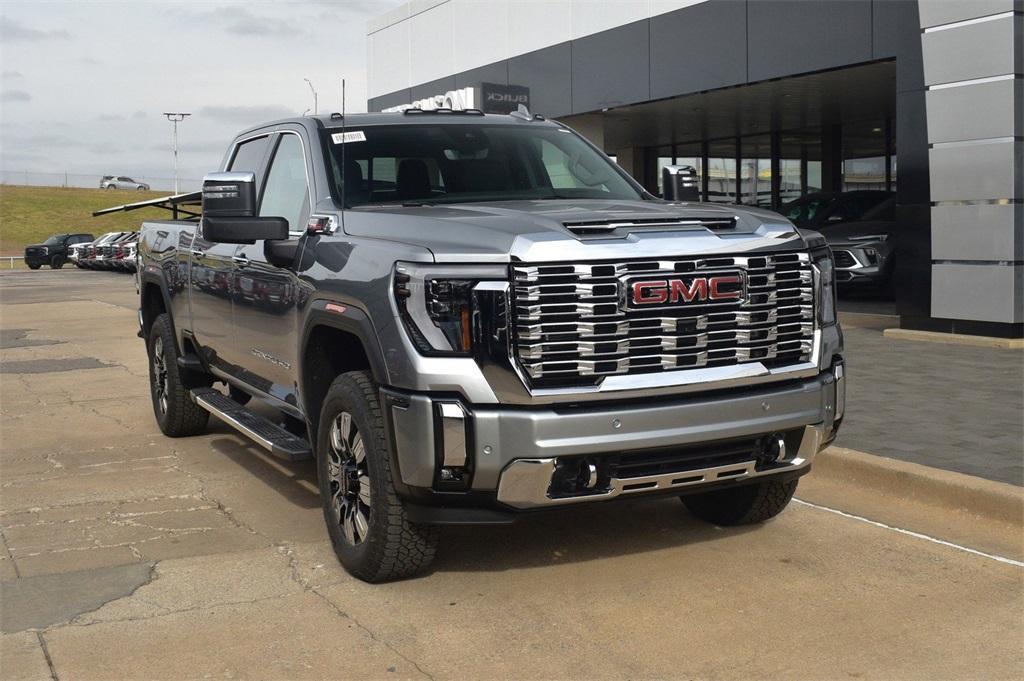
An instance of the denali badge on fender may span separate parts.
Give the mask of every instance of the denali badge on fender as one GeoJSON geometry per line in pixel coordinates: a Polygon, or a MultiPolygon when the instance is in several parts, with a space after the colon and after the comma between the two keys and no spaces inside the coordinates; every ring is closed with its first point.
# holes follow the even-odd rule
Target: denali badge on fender
{"type": "Polygon", "coordinates": [[[743,300],[745,288],[742,273],[724,273],[714,275],[673,277],[661,278],[631,279],[626,282],[626,299],[627,307],[667,306],[708,303],[723,303],[743,300]]]}

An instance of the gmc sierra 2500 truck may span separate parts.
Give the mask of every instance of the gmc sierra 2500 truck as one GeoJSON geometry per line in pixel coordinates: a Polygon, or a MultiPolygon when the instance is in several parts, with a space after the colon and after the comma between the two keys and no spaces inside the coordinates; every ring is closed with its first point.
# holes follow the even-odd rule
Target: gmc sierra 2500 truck
{"type": "Polygon", "coordinates": [[[397,579],[425,570],[435,554],[439,524],[499,523],[548,509],[646,496],[675,495],[698,517],[720,525],[762,522],[783,510],[816,454],[835,437],[844,409],[842,335],[836,318],[833,265],[825,240],[771,212],[734,206],[664,201],[649,194],[597,148],[562,124],[520,112],[503,117],[472,110],[408,111],[401,113],[296,118],[249,129],[232,141],[219,172],[208,175],[187,219],[144,223],[139,241],[140,333],[147,343],[154,413],[163,433],[175,437],[199,434],[212,413],[276,455],[292,461],[315,458],[326,525],[340,561],[350,573],[366,581],[397,579]]]}

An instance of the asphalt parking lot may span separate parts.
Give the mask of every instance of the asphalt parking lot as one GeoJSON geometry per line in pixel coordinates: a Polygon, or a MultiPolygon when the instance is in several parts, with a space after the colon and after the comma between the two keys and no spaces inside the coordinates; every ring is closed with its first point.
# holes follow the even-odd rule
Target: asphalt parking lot
{"type": "Polygon", "coordinates": [[[757,528],[721,529],[694,520],[675,499],[611,504],[540,517],[507,527],[445,529],[436,566],[426,577],[371,587],[344,574],[333,555],[322,523],[312,463],[282,464],[214,420],[207,435],[171,441],[159,433],[150,408],[144,347],[135,334],[135,295],[130,276],[64,270],[0,273],[0,574],[3,586],[0,679],[248,678],[692,678],[885,679],[1018,678],[1024,666],[1024,551],[1020,525],[923,499],[891,494],[815,472],[801,482],[797,502],[777,519],[757,528]]]}

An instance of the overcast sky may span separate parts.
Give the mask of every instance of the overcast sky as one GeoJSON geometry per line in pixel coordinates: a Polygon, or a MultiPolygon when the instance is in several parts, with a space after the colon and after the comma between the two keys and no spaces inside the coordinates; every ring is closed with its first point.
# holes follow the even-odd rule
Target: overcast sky
{"type": "Polygon", "coordinates": [[[348,111],[366,111],[366,21],[401,3],[387,0],[345,0],[334,2],[3,2],[0,8],[0,168],[9,179],[11,172],[85,173],[98,177],[106,173],[172,178],[171,125],[161,114],[165,111],[189,111],[194,115],[179,126],[180,177],[197,178],[216,167],[231,137],[245,126],[300,113],[312,106],[312,95],[303,78],[309,78],[318,90],[320,112],[341,110],[340,78],[346,77],[348,111]]]}

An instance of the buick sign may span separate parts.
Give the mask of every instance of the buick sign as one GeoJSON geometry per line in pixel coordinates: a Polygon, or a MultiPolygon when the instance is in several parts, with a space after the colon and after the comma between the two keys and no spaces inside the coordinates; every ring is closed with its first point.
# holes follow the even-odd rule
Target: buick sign
{"type": "Polygon", "coordinates": [[[530,98],[528,87],[516,85],[507,85],[482,82],[481,87],[481,108],[486,113],[507,114],[517,110],[521,104],[529,110],[530,98]]]}

